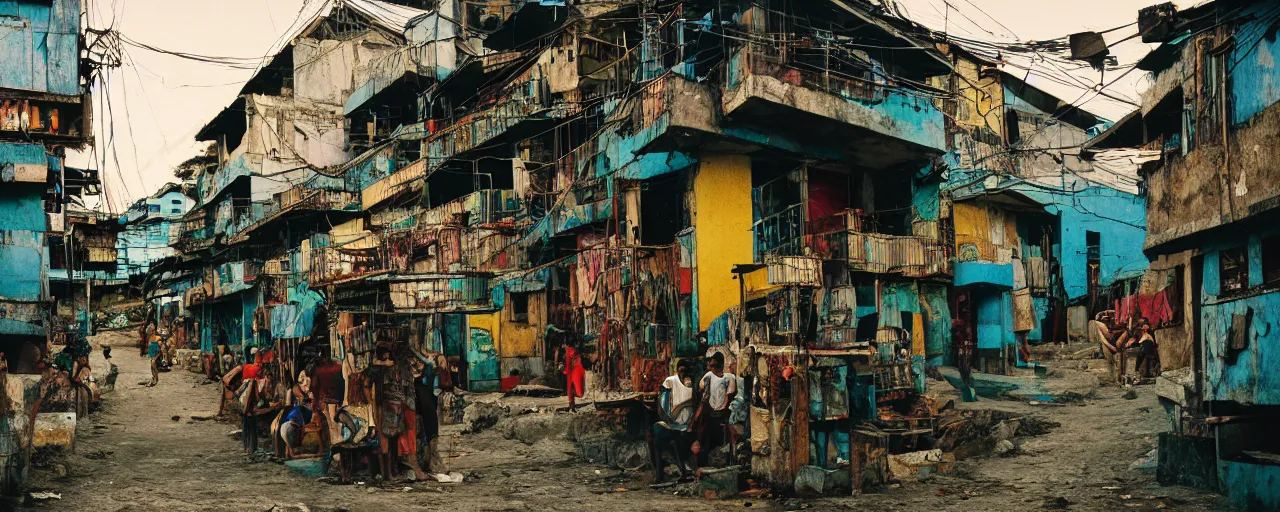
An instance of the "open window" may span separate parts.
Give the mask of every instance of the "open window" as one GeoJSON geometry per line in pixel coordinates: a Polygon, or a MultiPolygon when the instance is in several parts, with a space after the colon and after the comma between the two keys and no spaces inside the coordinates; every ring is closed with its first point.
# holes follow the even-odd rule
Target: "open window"
{"type": "Polygon", "coordinates": [[[1247,289],[1249,280],[1248,271],[1248,253],[1246,245],[1220,251],[1219,271],[1220,279],[1220,295],[1226,295],[1241,292],[1247,289]]]}
{"type": "Polygon", "coordinates": [[[1265,285],[1270,286],[1280,285],[1280,234],[1272,235],[1261,240],[1261,265],[1263,276],[1263,281],[1265,285]]]}
{"type": "Polygon", "coordinates": [[[1100,233],[1095,231],[1086,231],[1086,252],[1087,262],[1090,264],[1099,264],[1101,260],[1101,252],[1100,233]]]}
{"type": "Polygon", "coordinates": [[[510,295],[511,307],[511,321],[517,323],[529,323],[529,293],[517,292],[510,295]]]}

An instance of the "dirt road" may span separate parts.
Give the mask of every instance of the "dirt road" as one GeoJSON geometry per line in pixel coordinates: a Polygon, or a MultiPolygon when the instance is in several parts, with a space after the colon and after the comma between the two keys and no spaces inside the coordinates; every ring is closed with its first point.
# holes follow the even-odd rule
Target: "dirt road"
{"type": "MultiPolygon", "coordinates": [[[[1134,400],[1121,399],[1118,388],[1102,388],[1099,398],[1075,406],[1035,406],[1011,402],[983,402],[979,405],[1044,416],[1062,425],[1047,435],[1025,440],[1018,456],[981,458],[963,462],[957,475],[901,485],[861,496],[808,500],[755,498],[712,502],[648,489],[644,475],[584,463],[573,457],[573,446],[565,439],[543,439],[530,444],[505,438],[496,430],[460,437],[447,461],[451,469],[470,475],[463,484],[416,483],[391,486],[335,485],[302,476],[273,462],[251,462],[241,453],[239,441],[228,434],[239,425],[190,419],[216,410],[218,389],[185,370],[162,374],[158,387],[146,388],[137,384],[150,379],[147,363],[128,347],[132,340],[126,334],[104,334],[92,342],[118,345],[114,360],[121,370],[116,392],[107,397],[102,411],[81,422],[76,454],[67,456],[71,474],[62,477],[48,470],[35,471],[32,487],[61,493],[61,499],[34,504],[33,510],[103,511],[144,510],[204,511],[276,510],[452,510],[601,510],[810,509],[821,510],[973,510],[1061,508],[1072,510],[1218,510],[1222,501],[1215,495],[1179,488],[1158,487],[1151,476],[1128,467],[1154,445],[1154,434],[1164,427],[1162,413],[1149,390],[1134,400]]],[[[95,368],[105,368],[97,351],[93,361],[95,368]]]]}

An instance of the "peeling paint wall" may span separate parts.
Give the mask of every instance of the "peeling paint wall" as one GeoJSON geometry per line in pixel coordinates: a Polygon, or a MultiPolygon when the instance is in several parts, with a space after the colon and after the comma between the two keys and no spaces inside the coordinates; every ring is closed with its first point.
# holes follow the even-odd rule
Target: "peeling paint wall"
{"type": "Polygon", "coordinates": [[[1191,367],[1194,359],[1194,316],[1198,310],[1198,306],[1193,308],[1192,279],[1192,251],[1183,251],[1178,253],[1158,256],[1151,260],[1149,273],[1145,275],[1139,293],[1148,294],[1157,292],[1165,284],[1164,273],[1177,271],[1181,273],[1181,281],[1174,286],[1179,287],[1181,299],[1179,304],[1170,305],[1181,310],[1182,322],[1177,325],[1154,329],[1153,336],[1159,341],[1159,353],[1162,370],[1167,371],[1182,368],[1191,367]]]}
{"type": "Polygon", "coordinates": [[[1280,207],[1280,180],[1275,179],[1275,169],[1280,168],[1280,154],[1273,149],[1280,146],[1280,105],[1273,104],[1251,118],[1232,133],[1227,148],[1228,158],[1220,146],[1202,146],[1184,156],[1169,156],[1162,167],[1145,176],[1148,192],[1148,232],[1147,249],[1280,207]]]}
{"type": "Polygon", "coordinates": [[[34,91],[67,96],[80,94],[80,40],[81,0],[13,0],[0,3],[0,55],[4,55],[4,65],[0,67],[0,87],[34,91]]]}
{"type": "Polygon", "coordinates": [[[1280,405],[1280,332],[1280,289],[1262,284],[1261,272],[1260,235],[1280,235],[1280,230],[1271,229],[1261,234],[1220,239],[1207,246],[1203,261],[1203,300],[1200,310],[1202,338],[1204,342],[1205,399],[1233,401],[1249,405],[1280,405]],[[1243,291],[1229,293],[1223,290],[1220,270],[1222,250],[1245,246],[1248,256],[1249,287],[1243,291]],[[1243,348],[1233,348],[1233,343],[1243,343],[1243,348]]]}

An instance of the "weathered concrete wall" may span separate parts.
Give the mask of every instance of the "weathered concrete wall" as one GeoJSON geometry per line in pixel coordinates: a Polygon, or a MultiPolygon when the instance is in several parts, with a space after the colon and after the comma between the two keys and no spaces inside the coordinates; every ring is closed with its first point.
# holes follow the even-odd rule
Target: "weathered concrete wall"
{"type": "Polygon", "coordinates": [[[846,99],[836,95],[792,85],[766,75],[751,75],[743,78],[740,83],[726,91],[723,104],[725,113],[732,113],[752,99],[760,99],[829,118],[839,122],[864,128],[880,134],[910,142],[924,147],[941,151],[946,149],[942,115],[928,99],[898,92],[888,92],[884,100],[874,103],[865,103],[846,99]]]}
{"type": "Polygon", "coordinates": [[[1180,309],[1183,321],[1177,325],[1155,329],[1153,334],[1159,344],[1159,352],[1162,370],[1167,371],[1191,366],[1194,359],[1194,324],[1193,319],[1195,312],[1192,306],[1192,272],[1191,265],[1192,251],[1184,251],[1179,253],[1158,256],[1150,262],[1150,272],[1145,276],[1139,292],[1143,294],[1156,293],[1164,283],[1165,273],[1181,267],[1181,281],[1175,285],[1179,287],[1182,299],[1180,303],[1170,305],[1180,309]]]}
{"type": "Polygon", "coordinates": [[[299,38],[294,41],[294,97],[302,101],[337,107],[340,115],[347,99],[358,86],[362,85],[357,77],[357,71],[380,59],[384,58],[397,51],[397,46],[380,34],[371,31],[359,36],[344,40],[320,40],[308,38],[299,38]]]}
{"type": "Polygon", "coordinates": [[[505,358],[524,357],[530,357],[540,355],[539,345],[546,323],[546,315],[545,292],[532,292],[527,294],[527,321],[515,321],[513,306],[513,302],[508,294],[500,314],[502,323],[500,328],[501,332],[497,345],[498,355],[505,358]]]}
{"type": "Polygon", "coordinates": [[[1168,242],[1249,217],[1280,206],[1280,153],[1273,150],[1280,146],[1280,106],[1272,105],[1239,127],[1232,135],[1225,154],[1221,146],[1201,146],[1185,156],[1170,156],[1165,165],[1146,176],[1148,192],[1148,231],[1145,247],[1151,249],[1168,242]]]}

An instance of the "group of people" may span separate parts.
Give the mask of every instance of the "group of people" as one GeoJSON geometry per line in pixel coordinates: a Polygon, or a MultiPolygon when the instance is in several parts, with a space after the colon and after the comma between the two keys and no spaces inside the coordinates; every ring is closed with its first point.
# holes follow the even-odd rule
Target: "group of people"
{"type": "Polygon", "coordinates": [[[696,381],[694,361],[682,360],[677,363],[676,373],[663,379],[655,406],[657,419],[648,432],[649,451],[654,472],[654,484],[663,482],[666,477],[663,456],[670,454],[679,470],[681,479],[687,479],[715,447],[725,444],[729,447],[729,463],[734,462],[739,437],[742,433],[741,419],[733,415],[733,405],[739,397],[740,378],[732,373],[726,372],[723,355],[715,354],[707,362],[707,371],[696,381]]]}
{"type": "Polygon", "coordinates": [[[442,468],[437,439],[439,431],[438,405],[440,392],[452,392],[451,379],[443,356],[427,361],[408,353],[401,343],[380,343],[365,369],[358,372],[344,372],[343,363],[332,359],[326,346],[305,350],[300,358],[302,366],[295,378],[286,379],[276,351],[251,348],[244,364],[232,367],[220,377],[223,391],[217,415],[233,412],[241,417],[244,452],[251,455],[259,451],[259,434],[268,421],[276,454],[288,459],[301,455],[309,433],[315,437],[311,445],[326,462],[336,457],[344,480],[349,480],[359,461],[369,459],[371,469],[388,479],[399,478],[401,463],[419,479],[442,468]]]}
{"type": "Polygon", "coordinates": [[[1108,363],[1112,379],[1127,383],[1157,377],[1160,373],[1160,363],[1158,351],[1158,343],[1153,334],[1153,328],[1149,320],[1138,315],[1134,315],[1124,319],[1118,318],[1114,309],[1099,312],[1090,323],[1088,333],[1090,343],[1097,343],[1100,351],[1108,363]],[[1132,352],[1136,352],[1133,375],[1126,374],[1128,356],[1132,352]]]}

